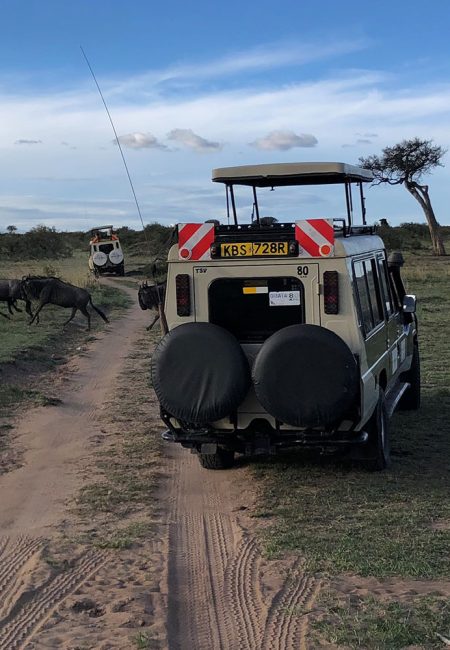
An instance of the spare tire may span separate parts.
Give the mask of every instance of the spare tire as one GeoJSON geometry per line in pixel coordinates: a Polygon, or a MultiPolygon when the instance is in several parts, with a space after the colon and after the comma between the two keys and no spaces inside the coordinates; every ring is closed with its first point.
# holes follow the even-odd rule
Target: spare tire
{"type": "Polygon", "coordinates": [[[248,362],[237,340],[232,334],[220,327],[209,323],[189,323],[178,326],[168,333],[158,344],[152,358],[151,371],[153,386],[162,408],[172,416],[186,423],[198,425],[210,423],[232,414],[245,397],[251,384],[251,378],[248,362]]]}
{"type": "Polygon", "coordinates": [[[359,376],[356,359],[344,341],[338,335],[317,325],[291,325],[281,329],[265,341],[256,358],[253,369],[253,377],[256,394],[262,406],[279,421],[297,427],[328,427],[338,422],[355,402],[358,394],[359,376]]]}

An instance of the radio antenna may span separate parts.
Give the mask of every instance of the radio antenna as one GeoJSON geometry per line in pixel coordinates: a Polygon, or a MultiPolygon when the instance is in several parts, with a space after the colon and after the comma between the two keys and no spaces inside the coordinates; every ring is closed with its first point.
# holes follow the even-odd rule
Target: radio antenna
{"type": "MultiPolygon", "coordinates": [[[[144,238],[150,253],[149,243],[138,200],[127,164],[111,115],[93,70],[86,54],[82,46],[80,44],[80,48],[89,69],[93,78],[102,101],[114,133],[116,143],[118,146],[130,185],[144,234],[144,238]]],[[[150,271],[156,289],[158,300],[158,307],[163,335],[167,333],[168,327],[161,296],[157,281],[156,281],[152,265],[150,271]]]]}
{"type": "Polygon", "coordinates": [[[137,209],[144,233],[145,239],[146,237],[145,228],[139,204],[132,180],[120,142],[110,113],[102,92],[98,83],[96,77],[85,52],[82,46],[80,44],[80,48],[96,85],[113,130],[115,137],[116,143],[118,146],[130,185],[137,209]]]}

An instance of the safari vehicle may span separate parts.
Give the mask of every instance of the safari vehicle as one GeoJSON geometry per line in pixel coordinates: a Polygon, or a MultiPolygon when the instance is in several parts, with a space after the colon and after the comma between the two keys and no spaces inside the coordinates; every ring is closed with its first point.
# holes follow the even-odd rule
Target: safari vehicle
{"type": "Polygon", "coordinates": [[[89,266],[90,270],[97,275],[104,273],[115,273],[121,276],[124,276],[124,257],[119,238],[111,225],[93,228],[91,232],[89,266]]]}
{"type": "Polygon", "coordinates": [[[169,331],[156,347],[152,362],[152,382],[161,406],[161,417],[168,428],[165,437],[195,451],[204,467],[214,469],[231,467],[235,454],[273,453],[284,447],[317,447],[325,453],[345,452],[361,460],[369,469],[382,470],[390,464],[389,419],[395,408],[417,409],[420,402],[420,369],[414,296],[406,295],[400,273],[403,258],[398,252],[388,261],[383,242],[367,222],[362,184],[372,180],[371,171],[341,163],[291,163],[213,169],[212,181],[225,184],[229,225],[194,223],[178,225],[178,243],[169,250],[167,289],[165,307],[169,331]],[[310,219],[285,222],[260,217],[260,195],[277,187],[342,184],[347,218],[310,219]],[[246,209],[253,205],[251,223],[238,223],[236,185],[251,193],[246,209]],[[359,198],[360,225],[354,225],[352,190],[356,187],[359,198]]]}

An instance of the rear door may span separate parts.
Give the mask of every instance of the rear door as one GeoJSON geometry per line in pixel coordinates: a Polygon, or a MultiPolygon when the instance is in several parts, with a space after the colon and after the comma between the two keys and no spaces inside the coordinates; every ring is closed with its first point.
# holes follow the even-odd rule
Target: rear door
{"type": "Polygon", "coordinates": [[[261,344],[272,334],[282,328],[294,324],[307,323],[320,324],[318,280],[318,263],[299,263],[297,259],[295,264],[274,261],[269,264],[265,263],[232,262],[218,265],[201,265],[193,267],[193,281],[196,309],[196,320],[211,322],[223,327],[235,335],[242,344],[261,344]]]}

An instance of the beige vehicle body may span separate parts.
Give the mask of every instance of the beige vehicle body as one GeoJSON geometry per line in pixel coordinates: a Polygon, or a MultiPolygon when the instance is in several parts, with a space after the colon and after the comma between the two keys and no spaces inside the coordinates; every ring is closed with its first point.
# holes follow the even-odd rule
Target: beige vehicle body
{"type": "MultiPolygon", "coordinates": [[[[369,225],[353,226],[350,209],[347,220],[314,220],[280,223],[258,219],[249,225],[202,225],[211,243],[200,260],[197,240],[191,237],[191,249],[184,243],[183,230],[179,226],[179,241],[169,251],[165,310],[169,332],[187,323],[210,323],[228,331],[236,338],[252,370],[258,366],[258,356],[268,340],[293,326],[300,326],[313,333],[331,332],[343,342],[354,360],[357,376],[353,402],[335,421],[329,417],[324,424],[300,426],[269,412],[258,396],[258,374],[232,414],[196,427],[176,418],[162,406],[162,416],[169,428],[167,436],[198,452],[203,466],[213,468],[228,466],[232,453],[272,452],[284,446],[317,446],[324,450],[350,449],[355,456],[368,460],[374,469],[384,469],[389,463],[388,419],[399,403],[406,408],[417,408],[419,404],[417,328],[414,296],[406,296],[400,276],[401,256],[388,262],[383,242],[369,225]],[[310,235],[316,236],[318,249],[309,240],[310,235]]],[[[328,183],[343,183],[347,192],[351,183],[358,183],[362,193],[362,182],[370,181],[370,172],[339,163],[302,163],[298,164],[228,168],[213,171],[213,179],[227,185],[238,184],[261,187],[328,183]]],[[[318,401],[330,399],[321,395],[322,381],[314,375],[315,359],[319,362],[323,347],[313,340],[316,357],[312,352],[302,373],[317,384],[318,401]]],[[[281,391],[289,380],[275,363],[281,391]]],[[[333,369],[333,362],[329,359],[320,367],[333,369]]],[[[330,393],[331,389],[323,376],[323,391],[330,393]]],[[[229,203],[235,208],[233,194],[229,203]]]]}

